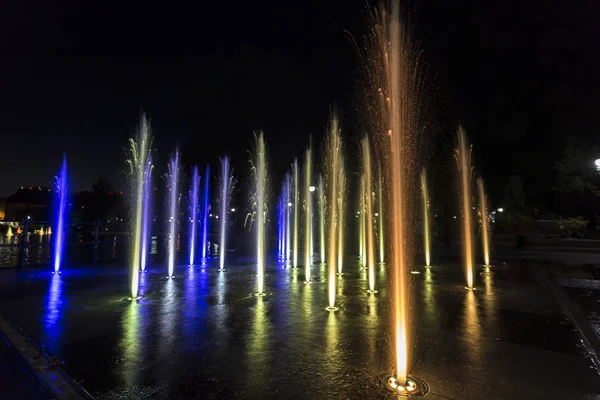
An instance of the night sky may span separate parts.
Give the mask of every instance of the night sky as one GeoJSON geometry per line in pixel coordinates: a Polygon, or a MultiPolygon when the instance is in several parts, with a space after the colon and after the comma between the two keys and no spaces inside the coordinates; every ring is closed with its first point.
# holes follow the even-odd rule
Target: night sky
{"type": "MultiPolygon", "coordinates": [[[[219,155],[230,152],[239,171],[246,168],[244,152],[251,147],[253,129],[264,129],[275,169],[282,172],[295,155],[301,155],[311,133],[316,142],[322,137],[331,105],[335,104],[343,111],[345,129],[352,138],[359,134],[355,110],[358,73],[355,52],[346,30],[359,40],[365,32],[365,1],[348,0],[290,2],[196,2],[183,6],[174,2],[62,1],[33,1],[7,0],[0,2],[0,133],[2,137],[0,196],[6,196],[22,185],[49,185],[64,152],[68,154],[74,190],[85,190],[101,175],[120,188],[123,180],[124,146],[136,126],[141,108],[149,113],[157,140],[158,163],[163,163],[176,142],[182,146],[186,162],[214,163],[219,155]]],[[[552,184],[552,162],[560,153],[565,135],[596,139],[599,120],[600,8],[594,1],[509,1],[501,2],[425,0],[412,2],[413,20],[428,64],[435,113],[463,123],[474,144],[476,167],[488,182],[493,197],[499,198],[508,175],[517,174],[542,197],[552,184]]],[[[451,153],[432,155],[447,162],[451,153]]],[[[442,134],[452,135],[454,128],[448,127],[442,134]]]]}

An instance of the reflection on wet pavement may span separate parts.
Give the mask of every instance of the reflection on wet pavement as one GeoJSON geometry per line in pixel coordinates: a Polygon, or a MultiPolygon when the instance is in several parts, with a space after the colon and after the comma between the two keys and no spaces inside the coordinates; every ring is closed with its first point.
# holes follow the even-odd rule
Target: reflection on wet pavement
{"type": "MultiPolygon", "coordinates": [[[[357,264],[343,267],[347,273],[338,280],[338,297],[342,310],[332,314],[322,310],[327,304],[326,269],[317,266],[312,270],[322,280],[304,285],[297,272],[275,263],[267,264],[265,286],[270,295],[262,298],[251,297],[256,278],[252,259],[231,257],[224,273],[213,260],[204,266],[176,268],[175,279],[165,279],[165,266],[155,266],[141,276],[141,291],[145,298],[136,303],[121,300],[128,292],[127,267],[86,267],[67,269],[59,277],[38,269],[0,271],[0,313],[44,343],[50,351],[65,361],[65,369],[98,399],[247,398],[379,398],[387,396],[379,380],[391,367],[389,340],[390,315],[385,265],[376,267],[378,294],[368,296],[366,277],[357,264]]],[[[464,290],[462,266],[453,263],[436,265],[412,276],[414,292],[411,371],[430,383],[432,398],[513,398],[600,395],[600,377],[591,362],[577,330],[561,310],[548,287],[538,281],[528,265],[510,264],[477,271],[474,292],[464,290]],[[575,383],[571,388],[562,384],[566,377],[575,383]]]]}

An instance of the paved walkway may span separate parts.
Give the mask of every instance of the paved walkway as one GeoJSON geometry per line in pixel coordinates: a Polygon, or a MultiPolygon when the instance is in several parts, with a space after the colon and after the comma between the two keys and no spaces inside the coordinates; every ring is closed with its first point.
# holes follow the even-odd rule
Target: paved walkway
{"type": "Polygon", "coordinates": [[[0,397],[4,400],[26,400],[51,399],[51,398],[36,379],[21,359],[7,343],[3,335],[0,332],[0,397]]]}

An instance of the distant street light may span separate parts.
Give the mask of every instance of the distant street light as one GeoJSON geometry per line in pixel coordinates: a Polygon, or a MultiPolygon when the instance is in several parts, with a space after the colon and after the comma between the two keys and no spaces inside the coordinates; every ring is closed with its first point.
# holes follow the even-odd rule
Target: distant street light
{"type": "Polygon", "coordinates": [[[600,172],[600,159],[596,159],[594,162],[595,165],[598,172],[600,172]]]}
{"type": "Polygon", "coordinates": [[[310,186],[309,189],[310,192],[314,192],[316,190],[315,186],[310,186]]]}
{"type": "Polygon", "coordinates": [[[504,211],[503,208],[499,208],[496,210],[500,213],[502,213],[504,211]]]}

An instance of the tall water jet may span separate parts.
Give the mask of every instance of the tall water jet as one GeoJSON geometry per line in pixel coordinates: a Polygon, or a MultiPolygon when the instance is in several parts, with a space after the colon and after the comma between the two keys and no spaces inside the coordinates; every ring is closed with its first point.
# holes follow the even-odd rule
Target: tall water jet
{"type": "Polygon", "coordinates": [[[479,210],[481,217],[481,230],[483,250],[484,264],[485,268],[490,266],[490,257],[489,234],[488,216],[487,205],[487,198],[485,194],[484,182],[482,178],[478,178],[477,182],[479,199],[479,210]]]}
{"type": "Polygon", "coordinates": [[[364,196],[365,198],[364,189],[364,177],[365,176],[361,175],[360,180],[358,196],[359,202],[358,210],[359,236],[359,257],[360,265],[364,266],[366,265],[365,258],[365,250],[364,241],[365,237],[364,214],[364,196]]]}
{"type": "Polygon", "coordinates": [[[210,173],[210,167],[211,166],[207,165],[205,171],[205,184],[203,200],[203,210],[202,233],[202,258],[204,263],[206,261],[208,244],[208,235],[209,215],[210,207],[209,203],[210,173]]]}
{"type": "Polygon", "coordinates": [[[292,268],[298,268],[298,259],[299,225],[299,179],[298,162],[296,158],[292,166],[293,176],[293,182],[294,186],[293,193],[293,239],[292,268]]]}
{"type": "Polygon", "coordinates": [[[305,283],[311,283],[312,251],[311,253],[312,244],[311,236],[312,230],[312,198],[311,200],[312,193],[311,189],[312,169],[312,161],[311,148],[309,147],[306,152],[304,169],[305,175],[304,195],[305,201],[305,241],[304,245],[305,257],[304,261],[305,273],[305,283]]]}
{"type": "Polygon", "coordinates": [[[291,217],[291,209],[292,205],[291,200],[291,177],[289,173],[287,173],[285,183],[285,198],[284,202],[285,210],[286,232],[286,245],[285,258],[286,262],[291,261],[291,224],[292,226],[291,217]]]}
{"type": "Polygon", "coordinates": [[[67,216],[67,197],[68,193],[67,182],[67,164],[66,153],[63,156],[62,166],[59,175],[55,177],[55,203],[56,211],[55,222],[56,224],[54,240],[54,273],[59,273],[62,265],[65,239],[65,223],[67,216]]]}
{"type": "Polygon", "coordinates": [[[147,260],[148,256],[151,236],[152,218],[151,214],[152,202],[152,174],[153,166],[151,153],[149,154],[144,171],[143,198],[142,233],[140,255],[140,271],[146,271],[147,260]]]}
{"type": "Polygon", "coordinates": [[[377,199],[378,207],[378,228],[379,260],[380,264],[385,262],[385,255],[384,248],[385,250],[384,233],[384,222],[383,215],[384,217],[383,208],[383,186],[382,182],[381,165],[378,169],[378,195],[377,199]]]}
{"type": "Polygon", "coordinates": [[[338,224],[340,224],[339,217],[339,186],[342,145],[338,118],[336,114],[332,113],[327,141],[327,174],[329,199],[327,200],[329,240],[328,241],[328,311],[336,311],[335,301],[336,289],[336,270],[338,258],[338,224]]]}
{"type": "Polygon", "coordinates": [[[226,155],[221,161],[220,193],[221,217],[220,239],[219,248],[219,259],[220,271],[224,271],[224,266],[227,241],[226,243],[229,203],[230,199],[230,195],[233,190],[235,183],[233,172],[230,168],[229,159],[226,155]]]}
{"type": "Polygon", "coordinates": [[[375,286],[375,264],[374,241],[373,216],[372,185],[371,156],[370,146],[368,137],[366,135],[362,141],[363,176],[364,176],[363,184],[365,193],[365,215],[366,227],[365,231],[366,235],[367,264],[368,272],[369,293],[376,293],[375,286]]]}
{"type": "Polygon", "coordinates": [[[419,145],[419,136],[423,129],[422,101],[424,78],[417,49],[409,34],[408,26],[401,22],[399,0],[391,0],[391,13],[383,5],[373,16],[373,23],[367,47],[371,52],[364,57],[371,63],[367,68],[367,100],[370,114],[379,139],[379,147],[382,151],[382,160],[386,162],[386,170],[390,182],[387,201],[389,208],[386,213],[389,221],[390,260],[392,313],[394,369],[393,374],[386,382],[386,387],[397,395],[420,394],[427,389],[418,379],[409,376],[409,350],[412,346],[409,335],[411,305],[410,276],[410,264],[413,260],[412,253],[414,242],[413,229],[418,193],[417,149],[419,145]]]}
{"type": "Polygon", "coordinates": [[[421,190],[423,206],[423,241],[424,245],[425,265],[427,268],[431,267],[430,250],[430,219],[429,202],[429,198],[427,182],[426,173],[425,169],[422,169],[420,178],[421,184],[421,190]]]}
{"type": "Polygon", "coordinates": [[[178,233],[177,229],[179,214],[179,206],[180,196],[179,191],[180,169],[180,155],[179,150],[177,147],[168,165],[168,172],[166,178],[168,193],[167,215],[168,229],[167,245],[168,251],[168,277],[171,278],[173,277],[178,233]]]}
{"type": "Polygon", "coordinates": [[[255,151],[254,160],[250,160],[252,173],[255,183],[254,192],[251,197],[252,209],[250,216],[251,223],[256,223],[256,239],[257,251],[256,255],[257,265],[257,291],[253,295],[260,296],[265,295],[264,288],[264,277],[266,236],[265,232],[266,224],[267,202],[266,198],[267,194],[267,171],[266,148],[264,138],[264,134],[262,131],[255,135],[255,151]]]}
{"type": "Polygon", "coordinates": [[[455,152],[460,182],[461,209],[462,213],[463,255],[467,286],[467,290],[473,290],[473,257],[472,222],[471,185],[472,183],[471,148],[467,141],[465,133],[462,127],[458,128],[458,146],[455,152]]]}
{"type": "Polygon", "coordinates": [[[338,232],[337,262],[338,274],[343,275],[343,269],[344,235],[343,229],[344,225],[344,218],[345,206],[344,201],[346,194],[345,192],[346,188],[346,179],[343,154],[340,150],[339,159],[339,175],[338,206],[338,226],[337,224],[338,232]]]}
{"type": "Polygon", "coordinates": [[[139,292],[139,273],[141,264],[143,221],[146,193],[150,188],[146,186],[148,166],[151,161],[151,149],[153,140],[149,123],[144,113],[142,113],[137,131],[136,137],[128,139],[130,147],[128,153],[129,158],[127,161],[129,168],[131,183],[131,190],[135,195],[131,197],[132,205],[131,232],[132,230],[131,249],[131,300],[137,300],[139,292]]]}
{"type": "Polygon", "coordinates": [[[318,189],[319,197],[319,221],[320,243],[320,261],[322,264],[326,262],[326,249],[325,244],[326,240],[325,229],[325,224],[326,218],[325,211],[326,207],[325,206],[326,198],[324,190],[323,180],[322,175],[319,175],[319,185],[318,189]]]}
{"type": "Polygon", "coordinates": [[[285,246],[283,233],[285,228],[284,224],[283,215],[283,189],[281,194],[277,205],[277,215],[278,237],[278,254],[280,258],[285,246]]]}
{"type": "Polygon", "coordinates": [[[196,236],[198,224],[199,204],[198,205],[199,187],[201,178],[198,172],[198,167],[196,164],[193,168],[192,177],[188,198],[189,206],[189,230],[188,234],[189,238],[189,265],[193,266],[195,262],[195,253],[197,241],[196,236]]]}

